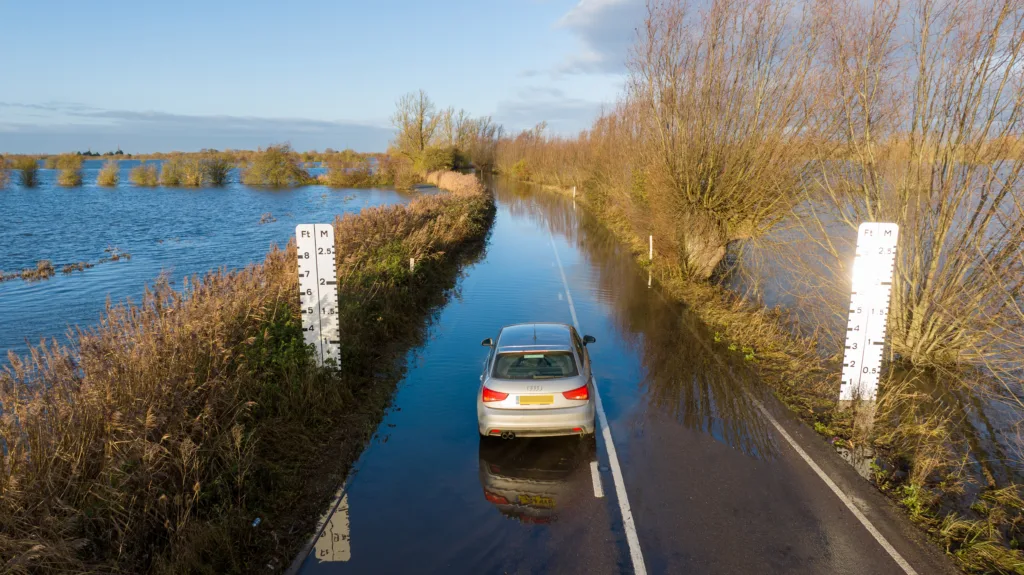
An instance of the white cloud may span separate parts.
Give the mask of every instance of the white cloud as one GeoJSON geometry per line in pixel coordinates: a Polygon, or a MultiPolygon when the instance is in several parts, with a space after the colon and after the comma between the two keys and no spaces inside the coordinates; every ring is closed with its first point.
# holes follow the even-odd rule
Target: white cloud
{"type": "Polygon", "coordinates": [[[581,51],[568,59],[557,71],[564,73],[601,73],[620,74],[626,71],[625,65],[630,47],[634,44],[638,27],[642,24],[646,13],[646,7],[643,0],[582,0],[560,19],[557,26],[571,31],[580,41],[582,45],[581,51]]]}

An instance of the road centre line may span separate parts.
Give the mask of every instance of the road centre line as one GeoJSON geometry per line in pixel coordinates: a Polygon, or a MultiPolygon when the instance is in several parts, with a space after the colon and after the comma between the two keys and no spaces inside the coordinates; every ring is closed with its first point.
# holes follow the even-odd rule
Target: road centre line
{"type": "Polygon", "coordinates": [[[598,467],[598,461],[590,461],[590,465],[594,494],[596,498],[604,498],[604,493],[600,477],[598,467]]]}
{"type": "MultiPolygon", "coordinates": [[[[646,575],[645,565],[634,520],[630,509],[620,465],[598,388],[596,378],[594,378],[595,400],[598,417],[612,472],[614,485],[633,566],[635,575],[646,575]]],[[[575,328],[580,332],[580,326],[566,276],[555,244],[553,235],[549,233],[549,238],[558,267],[575,328]]]]}

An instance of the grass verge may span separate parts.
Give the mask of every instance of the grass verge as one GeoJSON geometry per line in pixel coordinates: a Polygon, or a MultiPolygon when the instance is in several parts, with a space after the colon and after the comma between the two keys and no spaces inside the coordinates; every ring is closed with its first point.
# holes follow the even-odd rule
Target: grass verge
{"type": "Polygon", "coordinates": [[[188,281],[180,292],[159,280],[138,304],[110,306],[98,327],[78,332],[71,348],[52,343],[34,347],[26,357],[11,356],[11,367],[0,375],[0,438],[5,456],[0,462],[0,563],[8,573],[75,572],[226,573],[280,570],[297,549],[382,416],[401,373],[397,360],[423,337],[423,324],[455,284],[459,262],[480,252],[494,214],[493,200],[472,176],[435,177],[450,193],[421,197],[407,205],[368,209],[335,221],[342,342],[341,369],[316,368],[303,341],[298,307],[295,246],[272,250],[263,262],[235,272],[220,271],[188,281]],[[410,256],[418,261],[413,273],[406,265],[410,256]]]}

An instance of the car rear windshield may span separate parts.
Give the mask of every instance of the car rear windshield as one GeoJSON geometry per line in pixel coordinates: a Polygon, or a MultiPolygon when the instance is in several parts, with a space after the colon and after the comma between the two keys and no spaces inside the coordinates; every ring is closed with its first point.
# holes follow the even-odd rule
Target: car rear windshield
{"type": "Polygon", "coordinates": [[[518,353],[502,353],[497,356],[493,376],[500,379],[537,379],[570,377],[578,375],[576,364],[573,355],[567,351],[546,351],[542,352],[518,353]]]}

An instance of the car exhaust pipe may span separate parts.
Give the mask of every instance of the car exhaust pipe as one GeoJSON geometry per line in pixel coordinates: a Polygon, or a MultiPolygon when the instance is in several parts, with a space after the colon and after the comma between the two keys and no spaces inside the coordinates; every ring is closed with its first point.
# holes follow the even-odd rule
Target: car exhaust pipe
{"type": "Polygon", "coordinates": [[[509,432],[505,431],[507,432],[502,432],[500,437],[507,440],[510,439],[514,439],[515,437],[515,433],[513,432],[509,432]]]}

